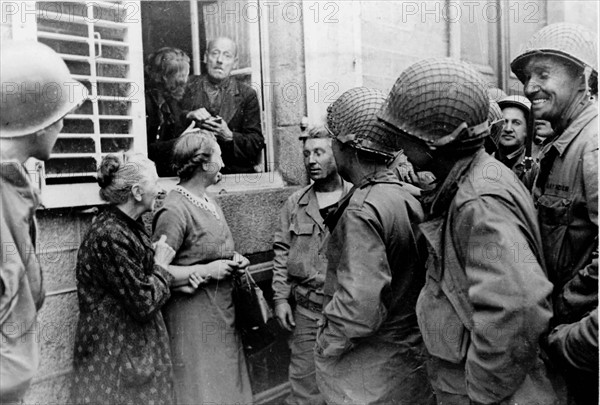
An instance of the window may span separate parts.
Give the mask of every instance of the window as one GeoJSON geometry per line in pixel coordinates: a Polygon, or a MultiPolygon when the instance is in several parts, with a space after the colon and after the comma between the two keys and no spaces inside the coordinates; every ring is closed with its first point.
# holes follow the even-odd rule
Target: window
{"type": "MultiPolygon", "coordinates": [[[[165,46],[180,48],[191,57],[191,75],[200,75],[207,72],[203,62],[207,41],[222,36],[230,37],[237,44],[238,54],[238,67],[230,73],[238,80],[250,85],[257,93],[260,106],[262,131],[267,148],[263,149],[262,162],[257,168],[259,172],[273,171],[272,164],[274,160],[270,124],[270,102],[265,97],[267,92],[263,92],[263,84],[267,71],[266,36],[261,34],[257,0],[217,1],[208,1],[154,1],[141,3],[143,51],[145,57],[165,46]]],[[[265,181],[270,184],[275,174],[269,175],[248,174],[244,175],[226,175],[220,187],[225,187],[229,190],[237,185],[250,185],[255,181],[258,185],[265,181]],[[252,181],[241,180],[244,176],[252,181]]]]}
{"type": "Polygon", "coordinates": [[[547,24],[547,3],[539,0],[526,2],[512,0],[510,1],[487,0],[480,2],[464,2],[460,22],[460,33],[450,40],[458,41],[460,46],[460,58],[474,64],[483,75],[490,87],[499,87],[511,94],[522,93],[522,86],[510,69],[510,63],[530,36],[547,24]]]}
{"type": "Polygon", "coordinates": [[[201,73],[201,60],[207,36],[222,35],[230,36],[240,44],[240,68],[232,72],[252,85],[257,92],[261,106],[261,119],[267,147],[264,160],[264,173],[227,176],[214,192],[226,187],[227,191],[243,190],[252,187],[282,187],[283,182],[270,165],[274,160],[271,144],[270,102],[268,92],[262,92],[263,75],[268,77],[266,35],[260,32],[260,18],[242,18],[229,10],[256,4],[256,0],[245,0],[236,2],[214,1],[181,1],[159,2],[120,1],[36,2],[2,3],[2,38],[37,40],[51,47],[62,56],[75,79],[83,83],[89,91],[89,97],[80,108],[65,117],[64,128],[48,161],[43,163],[32,159],[26,163],[32,178],[42,191],[43,203],[46,208],[70,207],[100,204],[95,176],[97,165],[105,154],[125,149],[147,153],[144,92],[144,56],[173,40],[192,57],[194,73],[201,73]],[[185,18],[169,22],[165,9],[172,10],[185,18]],[[19,24],[14,24],[14,14],[20,18],[19,24]]]}
{"type": "Polygon", "coordinates": [[[89,92],[89,97],[78,109],[65,117],[63,130],[59,136],[50,159],[44,163],[32,159],[26,163],[33,179],[41,189],[44,206],[48,208],[99,204],[98,187],[94,179],[97,163],[105,155],[125,148],[144,153],[146,149],[144,133],[144,109],[143,98],[139,99],[140,91],[143,96],[143,69],[141,55],[141,37],[139,7],[139,2],[29,2],[13,3],[15,8],[2,12],[18,15],[20,24],[11,24],[13,39],[36,39],[58,52],[65,61],[75,79],[84,84],[89,92]]]}

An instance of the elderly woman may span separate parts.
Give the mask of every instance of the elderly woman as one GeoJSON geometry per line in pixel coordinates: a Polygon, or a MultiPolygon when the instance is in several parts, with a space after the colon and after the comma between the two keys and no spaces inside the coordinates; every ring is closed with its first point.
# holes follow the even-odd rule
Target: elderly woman
{"type": "Polygon", "coordinates": [[[142,214],[153,209],[155,200],[160,190],[155,165],[142,155],[117,154],[105,156],[97,173],[101,198],[110,203],[97,217],[88,231],[79,250],[76,271],[78,297],[80,313],[75,342],[72,399],[76,404],[139,404],[143,403],[172,404],[171,359],[167,332],[160,309],[170,296],[169,284],[173,278],[165,269],[175,253],[166,243],[164,238],[153,245],[140,218],[142,214]]]}
{"type": "Polygon", "coordinates": [[[207,132],[198,130],[182,135],[173,148],[173,165],[180,179],[178,186],[166,196],[163,207],[156,213],[154,220],[154,239],[158,240],[163,235],[167,235],[167,243],[177,252],[169,270],[174,274],[193,270],[205,283],[192,295],[182,294],[175,291],[163,310],[170,336],[174,370],[175,393],[179,404],[221,403],[226,404],[247,404],[252,402],[252,394],[241,341],[234,327],[235,316],[232,295],[231,273],[248,266],[248,260],[235,252],[232,236],[221,209],[207,193],[207,188],[220,180],[223,165],[220,148],[214,136],[207,132]]]}
{"type": "Polygon", "coordinates": [[[185,91],[190,69],[190,58],[180,49],[169,47],[164,47],[148,56],[145,67],[146,79],[146,121],[149,158],[157,163],[157,171],[160,176],[175,176],[170,166],[170,154],[176,140],[185,129],[185,119],[181,120],[184,115],[180,102],[185,91]]]}

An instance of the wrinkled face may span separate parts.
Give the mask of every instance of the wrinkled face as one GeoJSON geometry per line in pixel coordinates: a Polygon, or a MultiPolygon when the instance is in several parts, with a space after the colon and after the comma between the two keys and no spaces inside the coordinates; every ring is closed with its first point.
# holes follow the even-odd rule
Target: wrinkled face
{"type": "Polygon", "coordinates": [[[217,82],[221,82],[228,77],[238,61],[236,53],[235,44],[230,40],[226,38],[220,38],[212,42],[210,48],[206,50],[204,61],[206,64],[208,74],[210,78],[217,82]]]}
{"type": "Polygon", "coordinates": [[[147,169],[147,173],[144,180],[140,182],[139,186],[141,194],[141,203],[146,210],[146,211],[150,211],[154,210],[156,199],[159,193],[163,191],[162,187],[159,184],[159,178],[157,174],[156,168],[153,166],[147,169]]]}
{"type": "Polygon", "coordinates": [[[32,153],[32,157],[44,161],[48,160],[50,158],[51,152],[55,144],[59,134],[63,128],[63,119],[60,120],[46,128],[41,133],[32,135],[35,143],[35,147],[32,153]]]}
{"type": "Polygon", "coordinates": [[[582,77],[577,75],[556,57],[548,56],[534,56],[529,59],[524,69],[524,92],[526,96],[532,103],[531,111],[536,119],[543,119],[555,123],[559,121],[562,116],[576,99],[580,91],[583,84],[582,77]]]}
{"type": "Polygon", "coordinates": [[[185,69],[170,76],[165,76],[163,77],[165,89],[166,93],[171,95],[175,99],[179,100],[183,97],[188,79],[189,73],[189,65],[185,69]]]}
{"type": "Polygon", "coordinates": [[[550,137],[554,135],[554,132],[551,125],[549,121],[543,120],[535,120],[535,135],[544,138],[550,137]]]}
{"type": "Polygon", "coordinates": [[[303,148],[304,164],[308,174],[311,179],[316,182],[326,179],[328,179],[335,175],[337,172],[336,162],[333,154],[332,145],[332,140],[328,138],[312,138],[306,140],[303,148]]]}
{"type": "Polygon", "coordinates": [[[527,135],[527,122],[525,114],[520,108],[514,107],[506,107],[502,110],[504,118],[504,125],[499,138],[499,144],[501,147],[513,150],[522,146],[525,142],[527,135]]]}
{"type": "Polygon", "coordinates": [[[222,176],[220,170],[224,167],[224,163],[221,156],[221,150],[219,145],[216,142],[209,162],[203,164],[203,169],[206,173],[210,181],[210,184],[216,184],[221,180],[222,176]]]}

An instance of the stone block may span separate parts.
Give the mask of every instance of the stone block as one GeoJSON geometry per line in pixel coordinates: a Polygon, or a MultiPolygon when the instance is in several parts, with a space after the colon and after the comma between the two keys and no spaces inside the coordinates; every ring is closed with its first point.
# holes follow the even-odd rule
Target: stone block
{"type": "Polygon", "coordinates": [[[46,379],[34,381],[27,393],[24,402],[25,405],[31,404],[56,405],[61,405],[70,404],[71,372],[67,373],[60,373],[57,375],[46,379]]]}
{"type": "Polygon", "coordinates": [[[307,184],[308,179],[306,173],[303,161],[302,152],[302,144],[299,139],[300,131],[299,127],[284,127],[275,129],[274,137],[277,139],[278,148],[276,152],[279,159],[277,167],[286,183],[290,185],[298,185],[307,184]]]}
{"type": "Polygon", "coordinates": [[[65,250],[38,252],[38,256],[44,277],[44,285],[47,293],[51,293],[57,291],[76,287],[75,268],[77,259],[78,245],[74,245],[73,247],[65,250]]]}
{"type": "Polygon", "coordinates": [[[39,340],[41,349],[41,358],[40,367],[36,379],[44,379],[55,374],[60,371],[72,369],[72,363],[75,332],[79,313],[76,293],[73,292],[47,297],[45,302],[38,316],[38,325],[37,336],[39,340]]]}
{"type": "Polygon", "coordinates": [[[287,187],[282,189],[275,190],[235,193],[219,195],[217,199],[223,210],[234,239],[236,251],[245,254],[264,252],[272,250],[273,236],[279,225],[279,215],[281,207],[291,193],[298,188],[287,187]]]}

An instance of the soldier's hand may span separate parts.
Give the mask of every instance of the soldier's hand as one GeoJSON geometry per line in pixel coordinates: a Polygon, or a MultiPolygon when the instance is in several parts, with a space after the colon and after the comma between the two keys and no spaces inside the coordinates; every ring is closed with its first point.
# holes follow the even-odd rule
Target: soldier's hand
{"type": "Polygon", "coordinates": [[[283,302],[277,304],[275,308],[275,314],[278,321],[281,327],[289,331],[296,326],[292,312],[291,306],[287,302],[283,302]]]}

